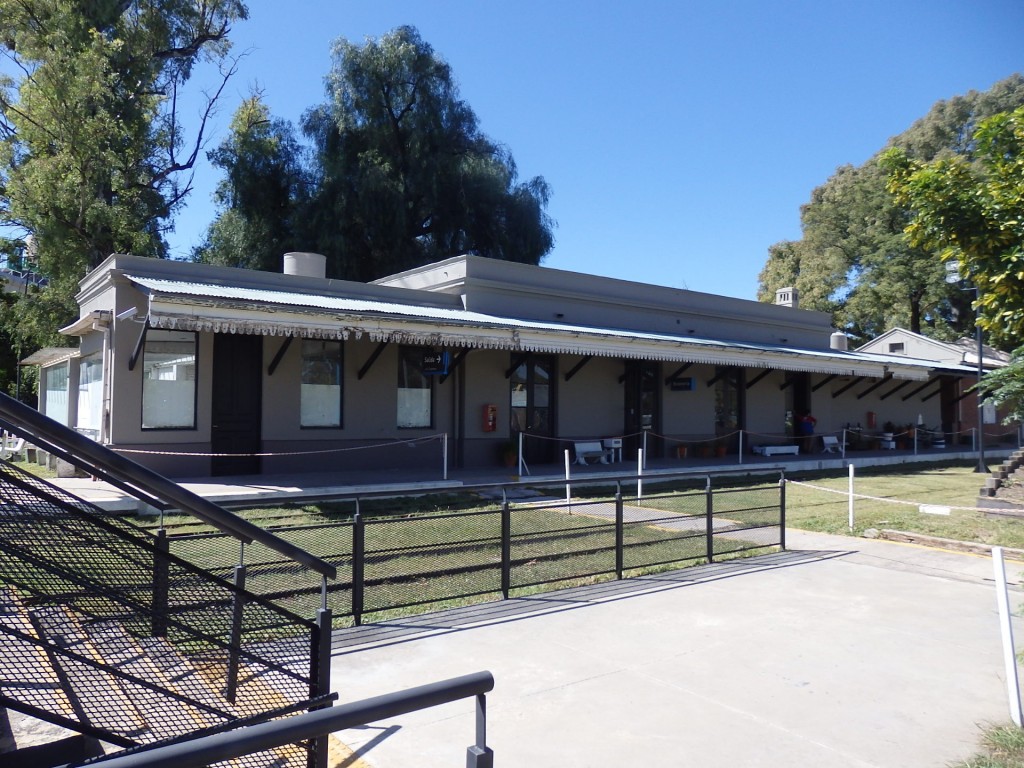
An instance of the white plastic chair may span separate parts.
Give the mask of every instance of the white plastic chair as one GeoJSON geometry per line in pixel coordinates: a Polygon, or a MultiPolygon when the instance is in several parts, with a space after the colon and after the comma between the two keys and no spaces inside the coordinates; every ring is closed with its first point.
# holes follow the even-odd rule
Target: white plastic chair
{"type": "Polygon", "coordinates": [[[24,460],[27,456],[27,452],[25,440],[10,433],[4,431],[0,440],[0,459],[8,460],[21,456],[24,460]]]}

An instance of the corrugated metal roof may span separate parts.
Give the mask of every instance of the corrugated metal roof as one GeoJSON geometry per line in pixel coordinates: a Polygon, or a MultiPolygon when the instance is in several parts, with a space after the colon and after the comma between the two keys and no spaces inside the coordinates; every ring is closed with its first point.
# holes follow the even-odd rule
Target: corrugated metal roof
{"type": "Polygon", "coordinates": [[[461,310],[346,297],[168,280],[128,274],[124,276],[151,294],[150,322],[156,327],[225,332],[341,338],[368,336],[371,340],[555,353],[685,361],[828,373],[875,376],[890,372],[900,378],[925,379],[933,368],[952,369],[932,361],[852,351],[819,350],[719,339],[628,331],[617,329],[532,321],[461,310]]]}

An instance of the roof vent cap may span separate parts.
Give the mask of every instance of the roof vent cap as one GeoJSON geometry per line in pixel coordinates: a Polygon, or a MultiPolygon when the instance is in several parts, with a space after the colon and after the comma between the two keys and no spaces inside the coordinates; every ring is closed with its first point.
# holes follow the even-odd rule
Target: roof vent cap
{"type": "Polygon", "coordinates": [[[290,252],[283,255],[283,274],[325,279],[326,269],[326,257],[321,254],[309,252],[290,252]]]}
{"type": "Polygon", "coordinates": [[[848,336],[844,333],[840,331],[836,331],[831,334],[830,339],[830,349],[837,351],[848,351],[848,336]]]}

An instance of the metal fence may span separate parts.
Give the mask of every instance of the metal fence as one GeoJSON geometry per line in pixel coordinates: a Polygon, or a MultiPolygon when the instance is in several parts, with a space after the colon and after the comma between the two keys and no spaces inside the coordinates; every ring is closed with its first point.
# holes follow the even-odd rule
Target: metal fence
{"type": "MultiPolygon", "coordinates": [[[[522,590],[625,577],[654,569],[680,567],[785,545],[785,484],[780,480],[747,480],[739,487],[705,475],[681,474],[607,481],[604,487],[568,482],[467,487],[461,492],[420,496],[413,512],[407,501],[385,500],[370,493],[331,501],[333,519],[299,526],[274,528],[274,533],[338,567],[338,580],[328,585],[328,605],[337,623],[362,623],[364,615],[433,605],[507,598],[522,590]]],[[[302,615],[321,600],[320,583],[269,551],[250,544],[245,551],[248,588],[302,615]]],[[[216,572],[228,575],[234,552],[225,549],[223,533],[170,536],[171,550],[216,572]]]]}
{"type": "MultiPolygon", "coordinates": [[[[319,694],[321,671],[314,650],[326,635],[317,625],[233,584],[227,583],[167,551],[167,538],[150,534],[126,519],[113,517],[6,462],[0,461],[0,704],[123,747],[164,742],[203,732],[216,732],[329,703],[330,698],[319,694]]],[[[308,744],[271,755],[251,756],[245,765],[306,765],[317,758],[308,744]]]]}

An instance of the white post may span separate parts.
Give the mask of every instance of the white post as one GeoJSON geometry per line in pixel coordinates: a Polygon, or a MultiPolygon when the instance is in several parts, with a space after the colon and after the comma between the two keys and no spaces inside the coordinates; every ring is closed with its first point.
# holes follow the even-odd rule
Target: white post
{"type": "Polygon", "coordinates": [[[744,433],[742,429],[739,432],[739,458],[738,463],[741,464],[743,463],[743,459],[744,443],[743,437],[744,433]]]}
{"type": "Polygon", "coordinates": [[[847,442],[847,430],[844,426],[842,433],[841,456],[845,459],[846,446],[847,442]]]}
{"type": "Polygon", "coordinates": [[[443,478],[446,482],[448,479],[448,433],[443,433],[442,447],[443,471],[443,478]]]}
{"type": "Polygon", "coordinates": [[[566,502],[571,505],[570,462],[570,453],[569,449],[564,449],[564,467],[566,486],[565,484],[566,502]]]}
{"type": "Polygon", "coordinates": [[[1003,648],[1004,665],[1011,718],[1018,727],[1022,727],[1023,722],[1021,706],[1020,692],[1012,628],[1002,547],[992,547],[994,573],[997,585],[997,601],[999,613],[1003,648]]]}
{"type": "Polygon", "coordinates": [[[644,465],[644,449],[638,449],[638,458],[637,501],[640,502],[642,498],[642,473],[644,465]]]}
{"type": "MultiPolygon", "coordinates": [[[[646,430],[642,432],[642,454],[645,462],[647,453],[647,436],[648,434],[646,430]]],[[[647,465],[644,463],[644,467],[647,465]]]]}
{"type": "Polygon", "coordinates": [[[518,432],[518,455],[517,472],[520,477],[523,475],[524,460],[523,459],[523,432],[518,432]]]}
{"type": "Polygon", "coordinates": [[[848,480],[848,522],[850,531],[853,531],[854,527],[854,486],[855,468],[853,464],[851,463],[848,468],[849,479],[848,480]]]}

